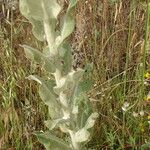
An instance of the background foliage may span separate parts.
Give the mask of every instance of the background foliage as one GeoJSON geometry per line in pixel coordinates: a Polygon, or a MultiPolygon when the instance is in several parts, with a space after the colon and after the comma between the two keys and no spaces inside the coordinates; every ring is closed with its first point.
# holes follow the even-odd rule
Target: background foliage
{"type": "MultiPolygon", "coordinates": [[[[141,149],[148,148],[150,143],[149,132],[149,107],[149,94],[150,88],[149,83],[150,75],[143,76],[150,71],[150,61],[149,56],[150,52],[149,43],[149,33],[147,28],[149,24],[147,17],[146,7],[146,3],[136,0],[83,0],[78,2],[76,9],[76,29],[70,40],[73,49],[74,61],[74,69],[78,66],[84,67],[87,62],[93,62],[94,68],[92,73],[88,77],[93,79],[93,86],[89,94],[93,108],[99,112],[100,116],[96,124],[93,134],[92,141],[88,143],[88,147],[99,150],[102,149],[141,149]],[[125,102],[129,103],[128,110],[124,112],[122,108],[125,102]]],[[[38,143],[36,138],[31,132],[36,131],[45,130],[43,123],[47,118],[47,109],[37,94],[37,84],[25,78],[30,74],[38,74],[43,76],[47,74],[42,70],[40,66],[35,67],[34,63],[31,64],[26,58],[23,50],[18,44],[29,44],[41,50],[47,43],[39,42],[34,38],[31,32],[31,26],[25,18],[23,18],[18,9],[18,2],[14,0],[2,0],[0,3],[0,58],[0,134],[0,149],[5,150],[17,150],[24,149],[31,150],[43,149],[42,145],[38,143]]],[[[69,2],[61,0],[62,5],[66,8],[69,2]]]]}

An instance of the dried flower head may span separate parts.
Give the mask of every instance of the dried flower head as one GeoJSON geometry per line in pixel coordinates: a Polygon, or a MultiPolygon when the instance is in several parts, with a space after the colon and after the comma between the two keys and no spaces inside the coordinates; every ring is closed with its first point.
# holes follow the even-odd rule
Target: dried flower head
{"type": "Polygon", "coordinates": [[[138,113],[141,114],[139,115],[143,117],[144,115],[144,111],[142,110],[138,113]]]}
{"type": "Polygon", "coordinates": [[[132,113],[133,117],[137,118],[139,114],[135,112],[132,113]]]}
{"type": "Polygon", "coordinates": [[[129,103],[128,102],[124,102],[123,107],[122,105],[122,110],[125,111],[127,111],[128,106],[129,108],[129,103]]]}

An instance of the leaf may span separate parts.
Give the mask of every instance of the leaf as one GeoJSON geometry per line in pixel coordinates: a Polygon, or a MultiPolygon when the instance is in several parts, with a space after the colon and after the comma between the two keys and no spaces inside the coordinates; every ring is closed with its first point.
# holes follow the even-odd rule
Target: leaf
{"type": "Polygon", "coordinates": [[[95,112],[91,114],[86,123],[85,128],[88,129],[92,128],[94,126],[95,122],[98,117],[99,116],[97,112],[95,112]]]}
{"type": "Polygon", "coordinates": [[[70,90],[68,91],[73,91],[71,90],[75,87],[76,83],[77,85],[78,83],[81,79],[83,75],[84,71],[83,69],[79,69],[76,71],[72,70],[67,76],[60,79],[59,83],[60,83],[59,85],[54,87],[54,90],[56,94],[58,94],[63,91],[70,90]]]}
{"type": "Polygon", "coordinates": [[[66,119],[58,118],[60,119],[55,119],[51,120],[53,119],[45,121],[45,125],[50,129],[48,130],[52,130],[56,127],[59,127],[60,124],[66,123],[70,120],[66,119]]]}
{"type": "Polygon", "coordinates": [[[57,95],[54,93],[53,88],[55,85],[54,81],[50,80],[47,80],[47,81],[39,77],[34,75],[30,75],[28,78],[28,79],[33,80],[39,83],[40,83],[39,92],[39,94],[44,103],[49,107],[49,111],[51,118],[55,118],[60,117],[60,113],[61,113],[60,109],[60,105],[58,101],[57,100],[57,95]]]}
{"type": "Polygon", "coordinates": [[[20,11],[22,14],[23,15],[30,21],[33,27],[32,31],[34,36],[40,41],[45,41],[45,37],[44,28],[43,24],[41,20],[35,20],[30,14],[30,10],[28,6],[28,1],[26,0],[20,0],[19,5],[20,11]]]}
{"type": "Polygon", "coordinates": [[[56,65],[54,58],[46,57],[44,57],[44,69],[49,72],[52,73],[54,73],[56,68],[57,63],[56,65]]]}
{"type": "Polygon", "coordinates": [[[92,78],[91,76],[90,78],[89,74],[92,72],[93,68],[93,63],[89,63],[85,65],[87,66],[84,67],[85,72],[84,70],[83,80],[79,83],[78,88],[78,90],[81,90],[84,94],[84,92],[88,92],[91,88],[94,82],[92,78]]]}
{"type": "Polygon", "coordinates": [[[41,97],[45,104],[49,106],[52,105],[52,102],[56,104],[57,104],[57,99],[56,101],[57,95],[54,93],[53,88],[55,86],[55,82],[52,80],[45,80],[40,77],[39,77],[36,75],[30,75],[28,78],[28,79],[33,80],[39,83],[40,83],[40,92],[39,92],[41,97]]]}
{"type": "Polygon", "coordinates": [[[42,1],[43,2],[44,8],[48,15],[48,21],[49,21],[52,28],[55,29],[55,25],[57,17],[61,9],[61,8],[57,2],[56,0],[43,0],[45,1],[37,0],[20,0],[19,5],[20,11],[31,23],[33,27],[32,31],[34,35],[37,39],[41,41],[45,41],[46,40],[45,36],[44,25],[43,26],[44,13],[42,5],[42,1]]]}
{"type": "Polygon", "coordinates": [[[89,139],[90,135],[89,131],[88,131],[84,128],[82,129],[81,129],[75,133],[75,135],[74,140],[79,143],[87,141],[89,139]]]}
{"type": "Polygon", "coordinates": [[[69,72],[71,71],[72,65],[72,59],[71,46],[70,48],[69,44],[66,44],[66,43],[61,46],[63,47],[60,47],[59,52],[61,57],[63,61],[63,74],[65,75],[69,72]]]}
{"type": "Polygon", "coordinates": [[[80,97],[76,97],[80,100],[76,100],[78,104],[79,108],[78,111],[79,113],[77,115],[77,127],[80,129],[84,127],[89,116],[92,111],[91,104],[89,100],[87,100],[89,99],[85,97],[87,96],[84,96],[80,95],[80,97]]]}
{"type": "MultiPolygon", "coordinates": [[[[28,5],[30,10],[30,13],[33,18],[37,20],[41,20],[44,19],[44,14],[42,5],[42,1],[40,0],[35,0],[37,1],[31,0],[26,0],[28,1],[28,5]]],[[[56,0],[43,0],[43,2],[45,6],[45,8],[47,12],[50,19],[54,19],[54,18],[56,19],[61,9],[61,8],[57,2],[56,0]]]]}
{"type": "Polygon", "coordinates": [[[25,53],[27,57],[28,58],[33,61],[36,61],[39,65],[42,61],[43,56],[44,57],[42,53],[38,50],[29,46],[25,45],[21,45],[21,47],[23,47],[25,51],[25,53]]]}
{"type": "Polygon", "coordinates": [[[73,14],[75,6],[77,2],[77,0],[70,0],[70,2],[65,16],[61,32],[61,36],[58,36],[56,40],[57,44],[58,45],[59,45],[73,32],[75,24],[74,18],[73,14]]]}
{"type": "Polygon", "coordinates": [[[84,93],[88,92],[91,88],[91,87],[93,84],[94,83],[92,79],[90,78],[89,77],[89,73],[92,71],[93,65],[94,64],[90,63],[88,64],[84,67],[84,71],[83,78],[78,84],[78,87],[76,88],[76,92],[74,96],[77,97],[83,94],[84,93]]]}
{"type": "Polygon", "coordinates": [[[79,93],[84,93],[89,91],[91,88],[94,82],[92,79],[87,78],[83,78],[83,81],[80,82],[78,86],[78,89],[77,90],[81,92],[79,93]]]}
{"type": "Polygon", "coordinates": [[[37,76],[35,75],[31,75],[27,77],[27,79],[36,81],[37,82],[41,85],[42,85],[41,79],[37,76]]]}
{"type": "Polygon", "coordinates": [[[21,12],[27,19],[32,18],[36,20],[40,20],[40,21],[44,19],[44,14],[42,4],[43,2],[46,7],[46,11],[48,12],[49,18],[54,18],[56,19],[61,9],[60,5],[58,4],[56,0],[42,0],[44,1],[38,0],[20,0],[20,10],[21,12]]]}
{"type": "Polygon", "coordinates": [[[54,82],[51,80],[47,80],[49,81],[42,81],[42,85],[40,87],[40,95],[42,99],[45,103],[46,104],[49,106],[50,105],[52,105],[51,101],[56,101],[56,96],[57,96],[53,91],[54,82]]]}
{"type": "Polygon", "coordinates": [[[70,146],[67,145],[70,145],[61,139],[52,134],[52,133],[48,131],[44,133],[36,132],[35,134],[37,137],[39,141],[39,142],[43,144],[47,150],[71,150],[70,146]]]}
{"type": "Polygon", "coordinates": [[[32,17],[29,15],[30,11],[28,5],[27,0],[20,0],[19,3],[19,8],[22,15],[23,15],[28,19],[30,19],[32,17]]]}
{"type": "Polygon", "coordinates": [[[52,72],[52,69],[54,73],[57,66],[58,69],[60,66],[60,70],[62,66],[61,66],[59,62],[60,62],[60,57],[58,56],[54,56],[56,57],[52,56],[54,57],[50,56],[50,49],[47,45],[43,50],[43,54],[46,56],[48,56],[44,58],[45,62],[45,63],[44,67],[46,71],[52,72]]]}
{"type": "Polygon", "coordinates": [[[23,47],[25,51],[27,58],[28,58],[33,61],[36,61],[36,63],[41,64],[43,64],[44,69],[49,72],[51,73],[55,72],[55,66],[57,65],[54,58],[44,55],[43,53],[36,49],[26,45],[21,45],[21,47],[23,47]]]}
{"type": "Polygon", "coordinates": [[[60,109],[60,105],[58,101],[57,100],[57,96],[54,92],[53,90],[54,82],[49,80],[50,81],[42,81],[42,84],[39,88],[39,94],[44,103],[49,107],[49,111],[51,118],[57,118],[60,114],[61,113],[60,109]]]}
{"type": "Polygon", "coordinates": [[[95,112],[94,114],[93,112],[87,120],[85,126],[77,131],[74,136],[76,142],[80,142],[78,143],[83,142],[88,141],[88,140],[90,136],[90,132],[87,130],[93,127],[96,119],[97,119],[98,115],[99,114],[95,112]]]}
{"type": "Polygon", "coordinates": [[[93,63],[87,63],[84,68],[85,72],[84,74],[87,75],[92,72],[93,68],[93,63]]]}
{"type": "Polygon", "coordinates": [[[83,78],[84,70],[79,68],[75,71],[73,71],[69,74],[71,79],[72,80],[74,80],[72,81],[76,83],[76,84],[81,80],[82,76],[83,78]]]}
{"type": "Polygon", "coordinates": [[[44,22],[33,19],[30,19],[30,21],[33,27],[32,30],[34,36],[40,41],[45,41],[46,37],[45,39],[45,35],[43,23],[44,22]]]}
{"type": "Polygon", "coordinates": [[[70,0],[70,3],[66,14],[64,22],[61,33],[62,39],[63,40],[66,38],[73,32],[75,23],[73,13],[75,6],[77,2],[77,0],[70,0]]]}

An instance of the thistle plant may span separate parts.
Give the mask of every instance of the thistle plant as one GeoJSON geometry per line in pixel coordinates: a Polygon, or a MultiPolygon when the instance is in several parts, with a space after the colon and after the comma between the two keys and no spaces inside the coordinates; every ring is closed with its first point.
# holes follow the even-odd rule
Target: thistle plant
{"type": "Polygon", "coordinates": [[[86,87],[83,77],[85,74],[85,70],[80,68],[74,70],[72,66],[72,55],[71,48],[67,40],[67,39],[74,29],[75,23],[73,14],[77,0],[70,0],[66,13],[63,17],[63,21],[59,21],[59,15],[62,9],[59,3],[55,0],[20,0],[19,4],[21,13],[27,18],[32,25],[32,31],[35,37],[40,41],[46,41],[47,45],[42,52],[36,49],[26,45],[21,45],[24,49],[27,57],[38,64],[39,64],[49,73],[47,78],[43,78],[36,75],[31,75],[27,78],[33,80],[39,83],[39,94],[44,103],[48,106],[49,120],[45,121],[45,124],[49,131],[43,132],[37,132],[36,135],[39,141],[44,145],[47,150],[82,150],[86,149],[85,144],[89,139],[91,132],[91,130],[94,125],[95,121],[98,116],[97,112],[92,112],[91,106],[86,93],[87,88],[86,87]],[[66,135],[61,139],[57,133],[56,137],[56,130],[58,130],[66,135]],[[61,22],[60,25],[57,22],[61,22]],[[59,25],[61,29],[58,29],[59,25]]]}

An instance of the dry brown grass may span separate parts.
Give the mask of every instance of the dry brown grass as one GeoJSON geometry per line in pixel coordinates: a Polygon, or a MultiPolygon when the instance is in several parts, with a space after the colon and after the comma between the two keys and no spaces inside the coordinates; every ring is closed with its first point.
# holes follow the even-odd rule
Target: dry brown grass
{"type": "MultiPolygon", "coordinates": [[[[123,127],[122,118],[122,114],[120,110],[122,102],[127,100],[131,103],[136,103],[135,110],[139,110],[143,105],[145,107],[139,93],[141,84],[136,80],[140,79],[136,77],[143,56],[144,46],[144,34],[145,30],[144,26],[145,18],[145,12],[146,8],[137,0],[117,0],[113,4],[113,0],[79,0],[76,11],[76,29],[70,40],[75,53],[77,53],[78,60],[74,66],[82,66],[88,62],[94,62],[93,79],[95,83],[91,91],[91,97],[97,102],[93,102],[94,107],[99,111],[100,117],[95,128],[92,142],[89,144],[96,149],[107,149],[111,148],[117,149],[122,142],[122,131],[123,127]],[[114,144],[112,148],[109,140],[109,134],[113,134],[114,138],[114,144]],[[127,84],[124,77],[124,71],[127,71],[127,84]],[[125,92],[124,89],[124,84],[126,84],[125,92]]],[[[7,16],[8,9],[5,6],[1,7],[0,20],[1,24],[0,45],[0,99],[1,99],[0,106],[1,117],[0,118],[0,149],[43,149],[42,147],[38,147],[36,139],[32,136],[32,131],[37,130],[44,130],[43,121],[46,116],[46,109],[41,102],[37,94],[37,85],[24,79],[26,76],[35,72],[41,74],[40,68],[34,68],[26,58],[23,51],[19,46],[19,44],[26,43],[38,48],[42,48],[43,43],[38,43],[31,33],[31,27],[19,13],[18,9],[11,11],[9,16],[7,16]]],[[[126,134],[125,149],[131,148],[128,139],[130,137],[135,137],[136,145],[141,145],[148,136],[147,132],[141,133],[132,129],[139,124],[130,117],[126,123],[126,134]],[[131,122],[134,126],[129,126],[131,122]]],[[[147,60],[147,70],[150,70],[149,62],[147,60]]],[[[145,131],[148,131],[147,125],[144,125],[145,131]]],[[[146,104],[146,113],[149,107],[146,104]]],[[[63,6],[66,7],[67,3],[63,6]]]]}

